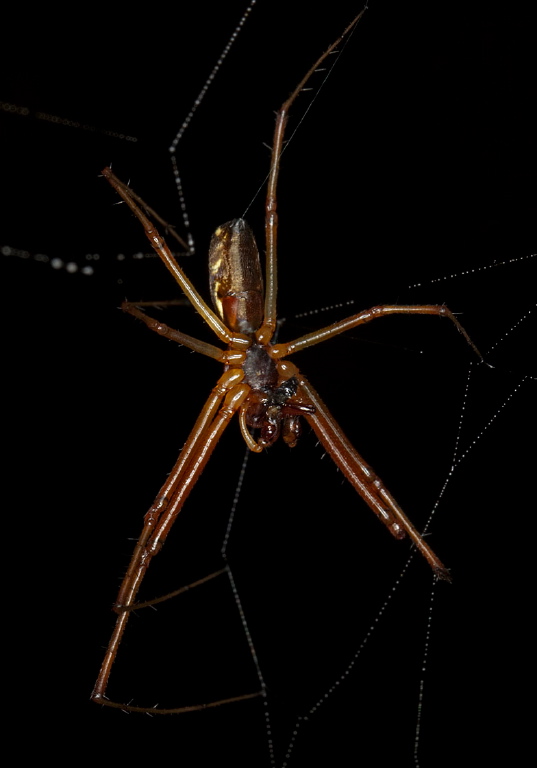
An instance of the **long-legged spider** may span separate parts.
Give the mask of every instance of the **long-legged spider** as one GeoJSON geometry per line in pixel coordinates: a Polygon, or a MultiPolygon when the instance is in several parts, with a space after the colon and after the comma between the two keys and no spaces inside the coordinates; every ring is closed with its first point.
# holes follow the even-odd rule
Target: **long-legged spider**
{"type": "MultiPolygon", "coordinates": [[[[380,317],[397,314],[423,314],[449,318],[480,359],[480,353],[456,318],[447,307],[436,305],[379,305],[289,342],[276,342],[277,246],[277,184],[285,131],[289,110],[312,75],[363,16],[362,10],[342,34],[312,66],[277,113],[265,208],[266,263],[264,296],[260,260],[253,234],[244,219],[236,219],[218,227],[211,242],[209,257],[211,296],[216,313],[212,311],[186,277],[151,220],[142,211],[133,192],[107,168],[102,173],[140,221],[151,244],[194,307],[225,347],[217,347],[177,331],[150,317],[137,305],[125,301],[122,309],[147,324],[149,329],[224,364],[224,370],[210,394],[169,476],[144,518],[144,525],[114,606],[118,618],[92,696],[95,702],[130,711],[158,713],[177,713],[207,708],[264,695],[261,690],[215,701],[168,709],[137,707],[107,700],[105,693],[112,668],[131,610],[151,603],[135,603],[136,596],[151,560],[161,549],[172,526],[231,419],[237,413],[244,441],[252,452],[259,453],[273,444],[280,435],[288,446],[295,447],[300,435],[300,419],[305,419],[335,463],[362,498],[397,539],[409,538],[427,561],[438,578],[449,580],[449,572],[409,520],[380,479],[358,454],[307,379],[288,358],[295,353],[380,317]]],[[[200,580],[205,582],[222,571],[200,580]]]]}

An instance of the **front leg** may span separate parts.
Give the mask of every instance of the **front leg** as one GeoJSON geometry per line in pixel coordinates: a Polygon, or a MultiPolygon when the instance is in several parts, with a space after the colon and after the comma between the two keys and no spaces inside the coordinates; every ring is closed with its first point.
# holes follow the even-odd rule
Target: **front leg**
{"type": "MultiPolygon", "coordinates": [[[[152,559],[160,550],[185,501],[201,474],[215,447],[234,414],[240,407],[248,395],[249,387],[241,383],[244,373],[238,369],[229,369],[220,378],[207,401],[173,469],[145,517],[142,533],[136,545],[126,574],[121,585],[114,609],[118,616],[91,698],[98,703],[130,711],[166,713],[170,710],[146,709],[109,701],[105,695],[112,668],[132,609],[140,586],[152,559]]],[[[260,692],[227,700],[175,709],[170,711],[189,711],[260,695],[260,692]]]]}
{"type": "Polygon", "coordinates": [[[395,538],[401,539],[408,536],[428,562],[437,578],[450,581],[451,577],[448,570],[421,536],[379,478],[353,447],[315,390],[302,374],[297,372],[300,392],[310,404],[314,406],[315,411],[304,416],[333,460],[358,493],[386,526],[395,538]]]}

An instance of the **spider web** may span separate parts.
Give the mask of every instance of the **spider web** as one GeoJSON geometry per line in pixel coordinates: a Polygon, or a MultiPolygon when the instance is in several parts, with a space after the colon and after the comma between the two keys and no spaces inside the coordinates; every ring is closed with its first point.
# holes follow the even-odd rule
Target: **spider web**
{"type": "MultiPolygon", "coordinates": [[[[248,461],[227,552],[267,686],[274,765],[282,766],[298,718],[337,685],[295,740],[288,765],[332,764],[451,765],[465,757],[513,754],[519,734],[517,701],[527,672],[527,595],[532,557],[530,459],[535,376],[531,311],[534,304],[534,195],[523,20],[512,15],[451,18],[419,2],[396,13],[372,5],[334,75],[284,158],[280,194],[280,312],[286,318],[281,338],[290,338],[377,303],[445,303],[457,314],[494,369],[479,365],[449,324],[426,318],[384,320],[296,357],[356,447],[378,472],[419,530],[430,520],[431,544],[453,572],[454,584],[434,587],[426,565],[388,535],[307,433],[293,453],[280,446],[248,461]],[[414,742],[422,682],[419,750],[415,759],[414,742]]],[[[145,239],[97,173],[107,163],[168,220],[181,223],[166,149],[244,8],[228,2],[208,26],[205,8],[189,9],[176,27],[157,4],[158,56],[144,23],[97,19],[93,50],[85,52],[76,36],[58,43],[50,30],[35,46],[43,56],[33,72],[17,57],[6,87],[0,118],[4,140],[4,220],[5,342],[16,428],[11,435],[16,508],[30,524],[23,547],[35,588],[17,603],[23,627],[29,600],[40,619],[25,666],[30,683],[19,706],[33,708],[42,692],[54,689],[53,721],[71,720],[92,753],[139,762],[141,755],[173,754],[185,766],[208,765],[224,759],[238,766],[271,766],[263,704],[260,700],[182,718],[127,716],[86,704],[110,623],[98,618],[111,602],[147,509],[218,374],[217,365],[156,338],[116,310],[122,299],[168,299],[175,289],[156,258],[136,258],[145,239]],[[74,90],[65,68],[77,73],[74,90]]],[[[258,5],[189,129],[178,157],[198,252],[183,263],[195,286],[206,285],[205,246],[215,225],[241,214],[268,170],[273,112],[310,64],[357,11],[350,3],[339,3],[318,17],[298,3],[292,11],[258,5]]],[[[258,683],[232,595],[225,579],[133,618],[111,681],[110,696],[140,704],[179,705],[257,689],[258,683]]],[[[235,426],[230,428],[143,588],[152,598],[216,569],[245,449],[235,426]]],[[[178,308],[173,323],[189,334],[210,338],[191,309],[178,308]]],[[[262,243],[263,203],[258,199],[247,216],[262,243]]]]}

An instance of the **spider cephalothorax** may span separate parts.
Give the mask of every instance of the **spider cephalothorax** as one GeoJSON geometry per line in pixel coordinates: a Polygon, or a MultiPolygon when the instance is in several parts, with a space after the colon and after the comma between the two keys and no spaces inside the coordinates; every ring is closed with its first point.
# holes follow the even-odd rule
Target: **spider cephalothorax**
{"type": "MultiPolygon", "coordinates": [[[[298,383],[297,378],[293,376],[274,387],[263,387],[251,390],[246,406],[245,422],[248,427],[260,431],[257,443],[260,448],[270,447],[278,438],[281,434],[285,443],[291,447],[295,447],[301,434],[300,415],[315,413],[315,408],[310,404],[305,404],[294,399],[297,393],[298,383]]],[[[264,350],[260,347],[253,347],[252,350],[259,349],[264,350]]]]}

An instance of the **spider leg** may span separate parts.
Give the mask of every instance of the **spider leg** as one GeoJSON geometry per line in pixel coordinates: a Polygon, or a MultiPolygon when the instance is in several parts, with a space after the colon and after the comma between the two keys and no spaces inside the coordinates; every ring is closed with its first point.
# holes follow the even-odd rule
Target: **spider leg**
{"type": "Polygon", "coordinates": [[[192,284],[186,277],[165,241],[159,233],[155,226],[138,206],[131,189],[113,174],[110,168],[106,168],[101,172],[110,184],[126,203],[141,223],[152,247],[171,273],[192,305],[221,341],[236,348],[246,349],[251,343],[249,338],[241,334],[231,333],[223,322],[209,307],[192,284]]]}
{"type": "MultiPolygon", "coordinates": [[[[148,315],[139,308],[139,304],[126,301],[121,304],[121,309],[125,312],[144,322],[149,329],[194,351],[198,352],[221,362],[226,362],[229,355],[228,351],[219,348],[171,328],[165,324],[148,315]]],[[[236,353],[240,355],[243,353],[236,353]]]]}
{"type": "Polygon", "coordinates": [[[214,579],[226,573],[229,573],[229,566],[226,566],[218,570],[187,585],[181,587],[157,598],[146,601],[136,603],[129,607],[129,612],[136,611],[161,603],[185,593],[214,579]]]}
{"type": "Polygon", "coordinates": [[[186,254],[190,253],[190,248],[187,242],[176,232],[175,227],[167,222],[137,194],[136,194],[132,188],[127,187],[129,196],[155,220],[164,228],[165,233],[171,235],[181,246],[186,254]]]}
{"type": "Polygon", "coordinates": [[[365,12],[366,5],[349,24],[338,39],[322,54],[308,71],[288,98],[277,112],[265,206],[266,265],[265,272],[266,280],[265,295],[264,320],[262,325],[256,333],[257,341],[261,344],[269,343],[274,334],[277,323],[277,235],[278,225],[277,202],[277,189],[281,157],[289,110],[311,77],[327,58],[353,30],[365,12]]]}
{"type": "Polygon", "coordinates": [[[380,317],[397,314],[416,315],[435,315],[448,318],[462,335],[468,344],[483,362],[483,357],[471,338],[452,312],[445,305],[380,305],[352,316],[287,343],[280,343],[273,346],[270,350],[270,355],[275,359],[286,357],[296,352],[331,338],[339,334],[380,317]]]}
{"type": "Polygon", "coordinates": [[[297,372],[298,390],[315,408],[315,412],[304,416],[333,460],[358,493],[397,539],[403,538],[407,535],[427,561],[439,579],[451,581],[449,572],[412,524],[380,479],[356,451],[315,390],[302,374],[297,372]]]}
{"type": "Polygon", "coordinates": [[[257,692],[214,702],[173,709],[159,709],[136,707],[106,700],[105,693],[114,660],[139,588],[153,556],[160,551],[171,528],[189,494],[202,472],[222,434],[235,413],[241,406],[250,391],[249,386],[241,383],[244,373],[239,369],[230,369],[222,375],[207,401],[173,469],[154,502],[144,518],[144,525],[113,609],[119,614],[91,698],[98,703],[125,710],[165,714],[191,711],[247,699],[262,694],[257,692]]]}

